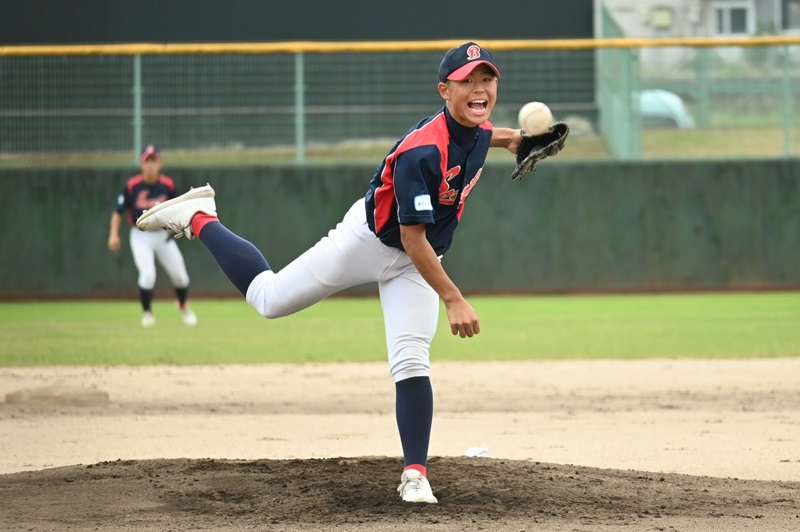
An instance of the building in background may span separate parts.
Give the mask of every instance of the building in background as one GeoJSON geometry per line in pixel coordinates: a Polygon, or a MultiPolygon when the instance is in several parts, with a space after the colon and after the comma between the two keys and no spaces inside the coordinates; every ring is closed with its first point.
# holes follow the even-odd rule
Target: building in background
{"type": "Polygon", "coordinates": [[[765,35],[800,34],[800,0],[601,0],[629,37],[719,37],[765,35]]]}
{"type": "MultiPolygon", "coordinates": [[[[708,92],[697,88],[704,85],[725,86],[724,98],[746,100],[733,104],[742,110],[759,104],[758,98],[744,96],[768,90],[748,86],[753,78],[767,83],[788,67],[787,58],[794,63],[800,61],[800,47],[765,47],[719,46],[712,48],[678,46],[660,47],[641,47],[630,60],[638,62],[641,84],[639,103],[644,127],[694,127],[691,108],[700,113],[700,124],[709,125],[712,105],[708,92]]],[[[775,35],[800,35],[800,0],[597,0],[597,21],[613,19],[612,25],[596,22],[596,32],[600,37],[656,38],[732,38],[775,35]]]]}

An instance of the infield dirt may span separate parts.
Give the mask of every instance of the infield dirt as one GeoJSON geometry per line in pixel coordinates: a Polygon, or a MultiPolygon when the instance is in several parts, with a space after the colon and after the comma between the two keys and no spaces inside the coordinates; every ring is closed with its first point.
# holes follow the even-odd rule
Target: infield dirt
{"type": "Polygon", "coordinates": [[[412,505],[400,502],[395,491],[402,467],[393,411],[393,388],[385,364],[232,366],[212,367],[8,368],[0,370],[0,398],[15,398],[0,405],[0,530],[261,530],[294,531],[327,530],[387,531],[402,530],[601,531],[800,530],[800,358],[759,360],[681,360],[495,363],[434,363],[435,416],[428,473],[439,505],[412,505]],[[487,444],[489,458],[463,456],[467,448],[487,444]],[[74,391],[76,395],[33,393],[24,401],[18,392],[48,390],[74,391]]]}

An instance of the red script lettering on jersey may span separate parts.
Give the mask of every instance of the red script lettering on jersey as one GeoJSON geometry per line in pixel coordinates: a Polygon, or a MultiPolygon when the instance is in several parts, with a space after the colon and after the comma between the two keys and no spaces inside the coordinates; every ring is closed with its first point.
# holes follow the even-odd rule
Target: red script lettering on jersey
{"type": "Polygon", "coordinates": [[[483,168],[480,168],[473,179],[465,186],[460,199],[458,208],[457,213],[457,217],[460,222],[464,207],[464,203],[472,190],[479,180],[481,176],[483,168]]]}
{"type": "Polygon", "coordinates": [[[458,195],[459,191],[450,187],[450,181],[461,172],[461,166],[459,165],[447,171],[440,185],[439,203],[446,205],[453,205],[458,195]]]}
{"type": "Polygon", "coordinates": [[[167,196],[163,194],[154,198],[148,198],[149,192],[146,190],[141,190],[137,195],[135,203],[135,207],[139,209],[147,209],[151,208],[156,205],[156,204],[167,200],[167,196]]]}

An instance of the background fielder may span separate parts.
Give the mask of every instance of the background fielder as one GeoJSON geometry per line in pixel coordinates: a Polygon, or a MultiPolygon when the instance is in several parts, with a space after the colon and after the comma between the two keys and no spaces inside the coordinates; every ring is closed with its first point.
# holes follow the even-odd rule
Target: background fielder
{"type": "Polygon", "coordinates": [[[141,326],[148,327],[155,325],[156,319],[152,309],[153,292],[156,281],[156,258],[166,271],[175,290],[179,309],[183,323],[188,326],[194,326],[197,322],[196,314],[187,306],[188,289],[190,281],[183,257],[175,241],[162,233],[146,233],[136,230],[133,226],[142,213],[156,204],[175,197],[175,187],[172,179],[161,173],[161,158],[160,151],[150,144],[143,151],[140,158],[141,173],[129,178],[124,185],[111,218],[108,245],[109,250],[114,253],[118,252],[121,246],[119,231],[123,215],[127,211],[128,224],[131,228],[129,238],[132,253],[138,272],[139,295],[143,311],[141,326]]]}
{"type": "Polygon", "coordinates": [[[433,413],[433,395],[430,377],[430,346],[437,327],[440,298],[444,303],[452,334],[465,338],[481,332],[477,313],[443,269],[440,258],[449,249],[468,197],[478,183],[489,147],[502,147],[517,155],[516,180],[533,170],[537,160],[557,154],[566,139],[567,127],[555,126],[543,135],[532,137],[517,129],[494,128],[489,119],[496,102],[499,74],[492,54],[472,41],[449,50],[440,63],[438,90],[446,105],[409,129],[376,169],[365,196],[355,202],[338,225],[309,250],[278,272],[272,270],[260,250],[222,225],[216,214],[215,193],[210,185],[194,189],[175,199],[155,206],[143,214],[136,225],[143,230],[165,229],[175,235],[201,239],[224,273],[253,307],[265,317],[276,318],[297,312],[341,290],[364,283],[377,282],[384,317],[389,364],[396,391],[396,418],[405,460],[398,491],[405,502],[438,503],[427,479],[427,460],[433,413]]]}

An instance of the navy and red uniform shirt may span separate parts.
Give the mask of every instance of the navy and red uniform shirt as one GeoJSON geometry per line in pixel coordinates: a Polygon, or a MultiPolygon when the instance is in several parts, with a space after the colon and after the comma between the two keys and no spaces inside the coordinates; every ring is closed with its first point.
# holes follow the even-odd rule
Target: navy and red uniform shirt
{"type": "Polygon", "coordinates": [[[465,200],[478,181],[489,149],[493,128],[491,122],[487,121],[479,127],[469,128],[458,124],[450,115],[448,110],[444,108],[436,114],[424,119],[410,129],[397,143],[376,170],[365,197],[368,225],[384,244],[403,250],[400,237],[400,224],[427,224],[426,236],[437,255],[441,256],[450,248],[454,232],[462,215],[465,200]]]}
{"type": "Polygon", "coordinates": [[[153,185],[145,183],[142,175],[139,174],[128,179],[125,184],[121,193],[118,197],[115,211],[121,214],[127,210],[129,224],[133,225],[145,210],[151,208],[158,202],[162,202],[176,197],[174,183],[171,178],[162,174],[153,185]]]}

